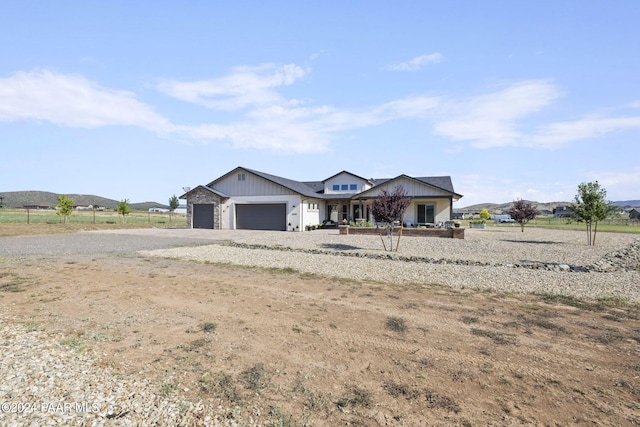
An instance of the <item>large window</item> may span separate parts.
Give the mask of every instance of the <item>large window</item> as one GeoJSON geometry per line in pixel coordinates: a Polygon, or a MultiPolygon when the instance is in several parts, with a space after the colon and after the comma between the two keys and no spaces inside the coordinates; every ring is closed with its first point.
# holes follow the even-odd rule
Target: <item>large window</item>
{"type": "Polygon", "coordinates": [[[428,223],[435,223],[434,204],[417,204],[417,223],[421,224],[428,223]]]}
{"type": "Polygon", "coordinates": [[[332,190],[335,191],[357,191],[358,189],[358,184],[333,184],[332,186],[332,190]]]}

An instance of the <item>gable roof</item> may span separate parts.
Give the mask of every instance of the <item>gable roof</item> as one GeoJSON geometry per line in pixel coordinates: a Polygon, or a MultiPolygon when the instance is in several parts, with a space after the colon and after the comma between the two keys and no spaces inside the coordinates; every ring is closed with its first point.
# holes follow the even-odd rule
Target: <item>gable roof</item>
{"type": "Polygon", "coordinates": [[[343,173],[348,174],[354,177],[369,183],[373,184],[373,182],[369,179],[364,178],[354,174],[345,170],[342,171],[329,177],[322,181],[322,183],[323,183],[343,173]]]}
{"type": "Polygon", "coordinates": [[[305,196],[310,197],[318,198],[320,195],[311,187],[302,182],[296,181],[289,179],[269,174],[254,170],[243,168],[247,171],[265,179],[274,183],[282,186],[290,190],[305,196]]]}
{"type": "MultiPolygon", "coordinates": [[[[454,191],[450,176],[426,177],[419,177],[415,178],[402,174],[395,178],[371,179],[366,179],[344,170],[322,181],[311,181],[301,182],[251,169],[239,166],[211,182],[205,186],[200,186],[195,188],[203,187],[213,192],[221,197],[230,198],[215,189],[215,184],[232,174],[236,173],[241,170],[252,174],[306,197],[321,199],[349,199],[375,190],[378,185],[404,178],[422,183],[449,193],[456,199],[463,197],[454,191]],[[324,194],[324,183],[343,173],[348,174],[372,184],[373,186],[371,189],[358,193],[324,194]]],[[[184,198],[188,193],[179,198],[184,198]]]]}
{"type": "Polygon", "coordinates": [[[216,183],[230,175],[236,173],[240,170],[250,173],[271,182],[281,186],[306,197],[318,198],[322,198],[322,195],[317,193],[313,188],[305,184],[305,183],[266,173],[251,169],[239,166],[208,184],[207,187],[214,188],[216,183]]]}
{"type": "Polygon", "coordinates": [[[420,182],[421,183],[449,193],[456,199],[463,197],[462,195],[455,192],[453,186],[450,176],[424,177],[413,177],[403,174],[393,178],[374,179],[374,187],[359,194],[371,192],[376,190],[376,188],[380,185],[388,183],[402,179],[406,179],[420,182]]]}
{"type": "Polygon", "coordinates": [[[196,191],[197,190],[203,190],[211,192],[218,196],[222,198],[230,198],[229,196],[208,186],[198,185],[200,186],[195,187],[179,197],[179,199],[186,199],[188,195],[196,191]]]}

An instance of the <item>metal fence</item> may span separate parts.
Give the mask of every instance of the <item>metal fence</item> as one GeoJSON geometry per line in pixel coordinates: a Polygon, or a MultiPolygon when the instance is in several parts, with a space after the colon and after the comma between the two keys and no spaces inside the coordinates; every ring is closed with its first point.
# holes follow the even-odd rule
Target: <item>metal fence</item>
{"type": "MultiPolygon", "coordinates": [[[[57,213],[55,209],[8,209],[4,208],[0,210],[0,223],[53,224],[65,223],[65,218],[57,213]]],[[[117,224],[123,222],[123,217],[113,210],[75,210],[66,218],[66,222],[72,224],[117,224]]],[[[176,226],[185,225],[186,221],[185,215],[167,212],[157,212],[133,211],[124,217],[124,222],[131,224],[172,224],[176,226]]]]}

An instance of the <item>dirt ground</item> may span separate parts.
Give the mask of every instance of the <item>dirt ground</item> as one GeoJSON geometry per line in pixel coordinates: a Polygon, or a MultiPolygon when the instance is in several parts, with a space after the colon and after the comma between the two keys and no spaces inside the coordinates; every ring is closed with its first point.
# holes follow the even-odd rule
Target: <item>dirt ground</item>
{"type": "Polygon", "coordinates": [[[557,296],[525,296],[466,290],[460,291],[436,285],[395,286],[310,275],[279,269],[268,270],[140,257],[86,254],[73,260],[52,258],[16,269],[0,268],[0,307],[32,327],[74,337],[104,365],[116,371],[153,378],[158,393],[218,403],[230,418],[244,420],[250,414],[264,425],[365,426],[605,425],[612,426],[640,425],[640,307],[613,300],[590,303],[557,296]]]}

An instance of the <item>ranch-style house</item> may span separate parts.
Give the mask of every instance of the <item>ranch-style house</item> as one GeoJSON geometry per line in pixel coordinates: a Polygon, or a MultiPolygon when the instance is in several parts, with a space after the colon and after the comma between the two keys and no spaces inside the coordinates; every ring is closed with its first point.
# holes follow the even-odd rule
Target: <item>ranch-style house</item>
{"type": "Polygon", "coordinates": [[[340,224],[346,221],[373,221],[371,210],[372,202],[383,188],[391,192],[398,185],[403,185],[412,201],[406,212],[404,222],[409,228],[421,225],[432,226],[452,220],[452,205],[454,200],[458,200],[463,196],[455,192],[450,176],[426,177],[413,177],[402,175],[388,179],[367,179],[345,171],[340,172],[322,181],[301,182],[242,167],[237,167],[206,185],[200,185],[188,191],[179,198],[187,200],[187,224],[189,228],[304,231],[307,225],[328,224],[340,224]]]}

